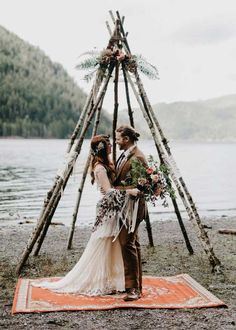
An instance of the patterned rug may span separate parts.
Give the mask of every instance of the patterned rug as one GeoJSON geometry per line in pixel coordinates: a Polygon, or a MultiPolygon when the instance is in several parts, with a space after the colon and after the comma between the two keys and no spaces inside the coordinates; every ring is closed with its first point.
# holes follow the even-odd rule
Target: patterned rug
{"type": "MultiPolygon", "coordinates": [[[[103,310],[119,308],[166,308],[170,309],[183,308],[194,308],[226,306],[225,303],[220,300],[203,287],[187,274],[182,274],[172,277],[155,277],[147,276],[143,278],[143,293],[141,299],[136,301],[128,302],[123,301],[124,294],[109,295],[96,297],[90,297],[82,295],[55,293],[46,289],[34,287],[30,283],[36,279],[19,279],[17,285],[12,310],[12,314],[19,313],[46,312],[57,311],[90,310],[103,310]]],[[[60,278],[49,278],[54,281],[60,278]]],[[[43,279],[37,279],[38,282],[43,279]]]]}

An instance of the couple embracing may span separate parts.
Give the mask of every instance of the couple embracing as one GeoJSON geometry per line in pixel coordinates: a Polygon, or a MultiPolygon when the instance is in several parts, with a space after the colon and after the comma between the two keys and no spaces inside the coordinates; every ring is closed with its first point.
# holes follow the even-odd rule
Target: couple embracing
{"type": "Polygon", "coordinates": [[[127,292],[123,300],[128,301],[136,300],[141,297],[142,287],[142,275],[140,246],[138,238],[138,227],[141,221],[145,218],[146,208],[146,204],[144,198],[140,193],[138,189],[131,186],[125,186],[121,183],[126,180],[131,168],[131,163],[132,159],[138,159],[146,168],[147,164],[144,155],[137,147],[137,143],[139,135],[132,127],[125,125],[120,127],[116,131],[116,143],[122,152],[115,165],[110,161],[111,147],[109,136],[103,135],[94,136],[91,141],[91,160],[90,171],[92,185],[95,181],[101,195],[96,207],[96,219],[93,227],[91,236],[81,257],[71,271],[58,281],[54,282],[47,281],[39,282],[34,282],[34,286],[42,287],[56,292],[65,293],[83,294],[89,296],[104,295],[121,292],[127,292]]]}

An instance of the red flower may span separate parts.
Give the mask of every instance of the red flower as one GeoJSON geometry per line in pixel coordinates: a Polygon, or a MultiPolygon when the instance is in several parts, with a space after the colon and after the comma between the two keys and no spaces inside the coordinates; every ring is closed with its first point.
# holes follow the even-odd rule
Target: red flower
{"type": "Polygon", "coordinates": [[[125,59],[125,54],[120,50],[118,50],[117,53],[116,57],[118,61],[121,61],[125,59]]]}
{"type": "Polygon", "coordinates": [[[149,174],[152,174],[154,170],[153,169],[149,167],[146,171],[148,175],[149,174]]]}

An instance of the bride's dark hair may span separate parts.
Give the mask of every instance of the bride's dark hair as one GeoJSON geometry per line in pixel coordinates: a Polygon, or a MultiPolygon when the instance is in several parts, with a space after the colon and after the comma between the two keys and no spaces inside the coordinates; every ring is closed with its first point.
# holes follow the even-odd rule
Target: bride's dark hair
{"type": "Polygon", "coordinates": [[[113,183],[115,179],[115,169],[114,165],[111,161],[109,155],[108,150],[110,142],[109,135],[97,135],[92,138],[90,146],[91,146],[91,154],[92,158],[91,160],[90,167],[91,183],[93,184],[95,180],[94,169],[97,164],[101,164],[105,167],[107,171],[108,177],[111,183],[113,183]]]}

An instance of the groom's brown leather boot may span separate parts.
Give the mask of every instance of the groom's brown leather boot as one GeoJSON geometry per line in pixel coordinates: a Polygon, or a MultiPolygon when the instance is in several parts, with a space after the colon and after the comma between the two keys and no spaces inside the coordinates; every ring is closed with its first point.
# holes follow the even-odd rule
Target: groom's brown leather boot
{"type": "Polygon", "coordinates": [[[131,301],[138,300],[141,296],[139,289],[133,288],[131,288],[127,290],[127,294],[126,295],[123,299],[125,301],[131,301]]]}

